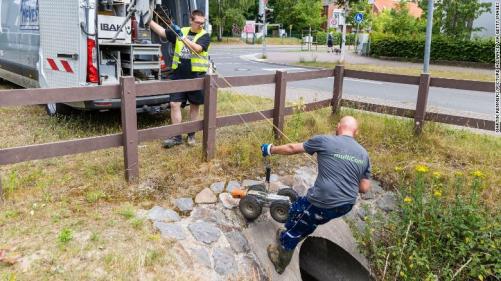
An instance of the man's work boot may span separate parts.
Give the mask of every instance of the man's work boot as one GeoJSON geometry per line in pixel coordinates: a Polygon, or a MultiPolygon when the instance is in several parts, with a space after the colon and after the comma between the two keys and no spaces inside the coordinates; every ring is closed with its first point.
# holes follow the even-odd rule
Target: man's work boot
{"type": "Polygon", "coordinates": [[[165,148],[170,148],[174,146],[182,144],[182,137],[180,136],[174,136],[176,137],[169,138],[163,141],[162,146],[165,148]]]}
{"type": "Polygon", "coordinates": [[[273,264],[277,273],[282,274],[291,261],[294,252],[293,250],[289,251],[286,251],[280,244],[276,245],[269,244],[267,250],[268,256],[270,260],[273,264]]]}
{"type": "Polygon", "coordinates": [[[195,137],[195,133],[188,133],[187,138],[187,144],[190,146],[194,146],[196,143],[195,137]]]}
{"type": "Polygon", "coordinates": [[[282,233],[283,233],[287,230],[283,227],[279,227],[276,232],[276,241],[277,245],[281,245],[281,240],[280,240],[282,233]]]}

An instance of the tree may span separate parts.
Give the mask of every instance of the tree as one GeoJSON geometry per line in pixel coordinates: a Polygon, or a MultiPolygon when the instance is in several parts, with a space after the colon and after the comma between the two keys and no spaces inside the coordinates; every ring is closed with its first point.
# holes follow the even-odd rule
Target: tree
{"type": "Polygon", "coordinates": [[[387,33],[398,35],[402,35],[406,36],[411,35],[416,35],[425,32],[426,26],[426,22],[421,19],[417,19],[410,15],[407,5],[406,1],[401,1],[396,7],[395,9],[389,10],[385,10],[380,14],[374,18],[373,29],[378,32],[387,33]]]}
{"type": "Polygon", "coordinates": [[[240,27],[244,25],[246,19],[245,15],[252,6],[255,5],[255,0],[210,0],[209,3],[210,19],[212,20],[212,24],[217,28],[218,32],[218,39],[220,42],[225,31],[231,30],[232,26],[235,24],[240,27]]]}
{"type": "Polygon", "coordinates": [[[300,32],[311,27],[314,31],[320,29],[322,24],[326,21],[325,17],[321,16],[323,8],[322,0],[270,0],[268,4],[269,7],[274,9],[274,18],[276,23],[282,24],[282,26],[287,27],[291,25],[296,32],[300,32]]]}
{"type": "MultiPolygon", "coordinates": [[[[473,22],[484,13],[491,11],[491,3],[482,3],[477,0],[463,0],[459,1],[455,0],[435,0],[435,7],[433,15],[433,33],[436,34],[441,33],[459,39],[470,39],[472,32],[482,30],[482,28],[473,28],[473,22]]],[[[425,12],[427,15],[427,10],[428,0],[420,0],[419,5],[425,12]]]]}

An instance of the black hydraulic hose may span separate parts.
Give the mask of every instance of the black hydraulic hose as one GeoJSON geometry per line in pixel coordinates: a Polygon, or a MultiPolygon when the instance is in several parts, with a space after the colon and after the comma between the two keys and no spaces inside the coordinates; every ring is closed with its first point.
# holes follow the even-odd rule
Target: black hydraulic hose
{"type": "Polygon", "coordinates": [[[270,182],[271,172],[271,167],[266,167],[266,182],[268,183],[270,182]]]}
{"type": "Polygon", "coordinates": [[[85,23],[83,22],[80,23],[81,30],[83,33],[90,37],[92,37],[96,36],[96,33],[94,33],[92,34],[87,31],[85,27],[85,23]]]}

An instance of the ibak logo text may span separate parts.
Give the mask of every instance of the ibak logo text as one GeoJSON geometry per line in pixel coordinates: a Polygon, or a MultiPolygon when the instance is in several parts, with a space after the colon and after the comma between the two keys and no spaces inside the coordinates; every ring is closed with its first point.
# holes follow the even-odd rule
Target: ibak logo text
{"type": "Polygon", "coordinates": [[[102,23],[101,26],[101,30],[108,31],[117,31],[119,30],[121,26],[118,24],[112,24],[102,23]]]}

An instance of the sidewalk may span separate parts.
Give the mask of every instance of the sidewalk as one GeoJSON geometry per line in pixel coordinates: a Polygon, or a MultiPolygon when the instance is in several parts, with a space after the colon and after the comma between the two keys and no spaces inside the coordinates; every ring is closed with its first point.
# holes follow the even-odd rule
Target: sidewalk
{"type": "MultiPolygon", "coordinates": [[[[310,62],[314,61],[319,62],[330,62],[335,63],[339,61],[340,55],[331,53],[327,53],[326,48],[322,46],[318,48],[318,51],[300,51],[300,49],[297,45],[297,49],[284,52],[269,51],[267,54],[267,58],[266,62],[281,64],[296,64],[301,61],[310,62]]],[[[420,63],[405,62],[386,60],[363,56],[354,54],[352,50],[348,50],[345,56],[345,63],[349,64],[372,65],[409,68],[422,68],[424,64],[420,63]]],[[[471,72],[480,73],[486,75],[492,75],[494,78],[494,70],[476,67],[460,66],[451,66],[447,65],[431,64],[429,69],[434,70],[452,71],[463,72],[471,72]]]]}

